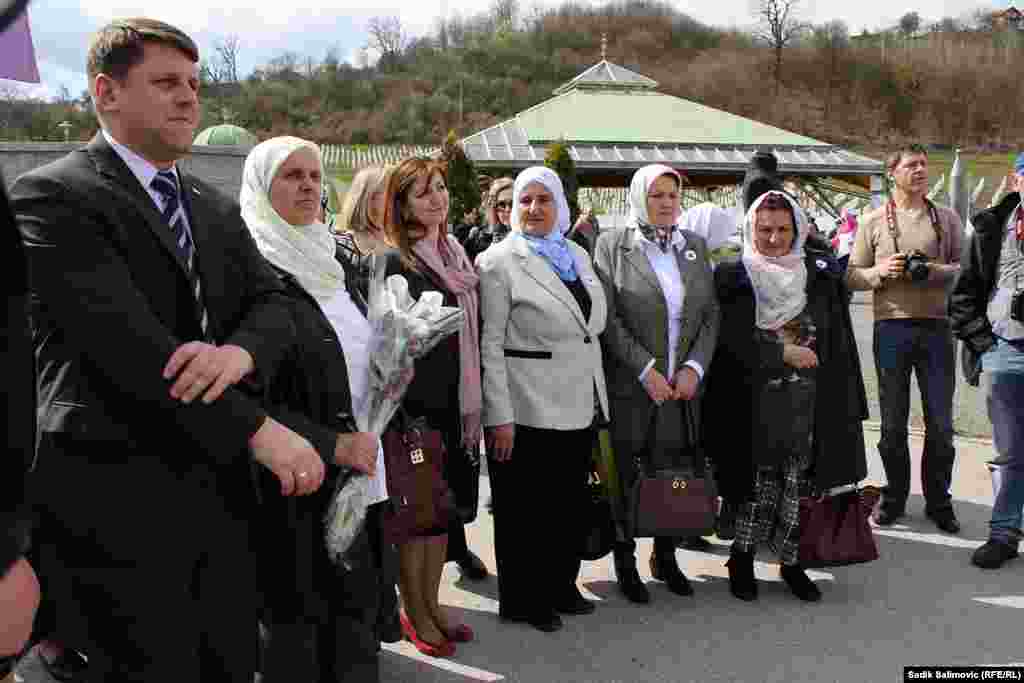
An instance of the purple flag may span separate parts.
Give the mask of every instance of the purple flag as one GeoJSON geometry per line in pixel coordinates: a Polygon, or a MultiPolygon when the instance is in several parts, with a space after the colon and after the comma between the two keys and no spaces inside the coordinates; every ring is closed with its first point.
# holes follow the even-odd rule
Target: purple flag
{"type": "Polygon", "coordinates": [[[27,11],[19,16],[8,28],[0,33],[0,79],[6,79],[34,83],[40,83],[40,78],[30,31],[27,11]]]}

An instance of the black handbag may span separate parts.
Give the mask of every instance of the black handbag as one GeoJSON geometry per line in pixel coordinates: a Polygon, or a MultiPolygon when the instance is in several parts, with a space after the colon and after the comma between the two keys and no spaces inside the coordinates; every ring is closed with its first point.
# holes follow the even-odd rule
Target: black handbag
{"type": "Polygon", "coordinates": [[[610,449],[610,440],[607,430],[594,429],[594,449],[586,477],[586,499],[579,552],[580,559],[591,561],[599,560],[611,552],[616,541],[617,529],[612,505],[611,478],[615,473],[608,474],[606,465],[608,453],[601,454],[601,448],[610,449]],[[607,473],[602,476],[602,469],[607,473]]]}
{"type": "Polygon", "coordinates": [[[445,464],[444,474],[454,498],[454,518],[463,524],[470,524],[476,519],[479,502],[479,483],[481,467],[479,445],[471,449],[460,447],[455,455],[449,454],[445,464]]]}
{"type": "MultiPolygon", "coordinates": [[[[650,469],[637,462],[637,476],[631,491],[631,534],[633,538],[648,537],[688,537],[710,535],[714,531],[716,511],[717,489],[701,448],[696,423],[689,406],[684,406],[683,412],[688,435],[688,448],[692,449],[693,468],[678,468],[650,469]]],[[[657,413],[662,407],[656,407],[649,431],[648,443],[656,443],[654,436],[657,422],[657,413]]]]}

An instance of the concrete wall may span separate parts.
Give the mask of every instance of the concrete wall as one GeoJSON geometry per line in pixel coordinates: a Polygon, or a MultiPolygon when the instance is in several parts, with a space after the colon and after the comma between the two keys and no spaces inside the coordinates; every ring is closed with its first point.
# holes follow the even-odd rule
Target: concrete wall
{"type": "MultiPolygon", "coordinates": [[[[244,161],[250,149],[227,146],[195,146],[190,156],[180,162],[180,168],[187,173],[192,174],[216,187],[237,200],[241,184],[244,161]]],[[[8,186],[20,175],[51,162],[85,145],[81,142],[63,143],[34,143],[0,142],[0,170],[8,186]]]]}

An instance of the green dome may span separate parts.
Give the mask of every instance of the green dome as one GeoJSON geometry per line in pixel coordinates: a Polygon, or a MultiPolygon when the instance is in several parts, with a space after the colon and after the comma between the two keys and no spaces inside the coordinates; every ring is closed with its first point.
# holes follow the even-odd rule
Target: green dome
{"type": "Polygon", "coordinates": [[[245,129],[231,124],[219,124],[207,128],[198,134],[194,141],[194,145],[219,145],[251,147],[258,143],[257,137],[245,129]]]}

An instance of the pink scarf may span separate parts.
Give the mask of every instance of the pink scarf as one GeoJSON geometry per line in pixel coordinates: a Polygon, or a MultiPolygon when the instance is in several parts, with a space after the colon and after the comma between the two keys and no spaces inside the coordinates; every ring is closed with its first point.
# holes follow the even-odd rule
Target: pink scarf
{"type": "Polygon", "coordinates": [[[479,444],[481,433],[482,396],[481,383],[481,366],[479,344],[479,306],[477,290],[479,279],[463,248],[453,236],[443,235],[438,241],[422,239],[413,245],[412,251],[456,298],[465,315],[465,326],[459,334],[460,360],[461,367],[459,393],[463,443],[466,448],[474,448],[479,444]]]}

